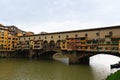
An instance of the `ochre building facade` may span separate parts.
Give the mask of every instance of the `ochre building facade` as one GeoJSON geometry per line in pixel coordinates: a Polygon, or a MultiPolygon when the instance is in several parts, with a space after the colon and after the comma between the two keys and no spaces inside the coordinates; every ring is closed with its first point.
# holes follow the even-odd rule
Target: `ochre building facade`
{"type": "Polygon", "coordinates": [[[41,49],[49,50],[53,50],[70,51],[85,51],[92,52],[90,51],[99,52],[111,52],[120,53],[120,33],[119,35],[120,30],[120,26],[113,26],[109,27],[106,27],[90,29],[81,30],[69,31],[61,32],[49,33],[39,34],[23,36],[18,37],[18,42],[16,50],[27,50],[31,49],[36,50],[43,50],[41,49]]]}
{"type": "Polygon", "coordinates": [[[17,35],[13,34],[15,33],[11,31],[9,31],[8,27],[1,25],[0,26],[0,52],[13,52],[17,49],[16,48],[18,41],[18,39],[17,35]]]}

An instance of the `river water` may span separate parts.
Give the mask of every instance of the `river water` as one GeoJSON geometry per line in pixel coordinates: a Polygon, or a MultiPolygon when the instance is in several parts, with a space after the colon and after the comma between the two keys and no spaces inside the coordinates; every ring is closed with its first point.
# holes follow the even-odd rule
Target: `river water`
{"type": "Polygon", "coordinates": [[[55,61],[43,60],[37,60],[21,59],[17,59],[9,58],[10,59],[3,58],[5,59],[1,58],[0,61],[0,80],[101,80],[107,76],[110,72],[110,70],[108,66],[107,67],[102,64],[101,63],[99,64],[100,63],[95,62],[98,60],[95,61],[95,57],[91,58],[91,60],[90,65],[80,65],[82,64],[76,65],[70,65],[64,64],[60,62],[55,61]],[[97,64],[95,66],[94,62],[95,63],[97,64]],[[102,67],[99,65],[101,64],[102,65],[102,67]]]}

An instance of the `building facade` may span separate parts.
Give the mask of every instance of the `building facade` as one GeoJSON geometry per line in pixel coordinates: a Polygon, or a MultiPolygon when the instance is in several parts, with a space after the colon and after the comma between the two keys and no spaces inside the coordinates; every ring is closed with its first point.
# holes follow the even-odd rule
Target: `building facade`
{"type": "Polygon", "coordinates": [[[17,47],[18,41],[18,34],[22,32],[23,32],[23,31],[12,25],[13,26],[5,26],[1,24],[0,25],[0,53],[6,53],[15,52],[17,47]]]}
{"type": "Polygon", "coordinates": [[[52,33],[38,34],[34,35],[20,36],[19,39],[18,47],[17,48],[18,50],[23,49],[31,49],[29,48],[36,49],[57,49],[65,51],[90,51],[99,52],[97,51],[102,52],[120,52],[120,36],[119,32],[120,30],[120,26],[113,26],[109,27],[97,28],[92,29],[78,30],[74,31],[70,31],[60,32],[52,33]]]}

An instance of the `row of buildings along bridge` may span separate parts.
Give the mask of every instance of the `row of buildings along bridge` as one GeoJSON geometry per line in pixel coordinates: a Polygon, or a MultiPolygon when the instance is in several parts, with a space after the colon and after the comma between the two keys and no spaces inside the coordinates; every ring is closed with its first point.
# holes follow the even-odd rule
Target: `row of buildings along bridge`
{"type": "Polygon", "coordinates": [[[14,26],[10,27],[11,26],[5,27],[3,25],[1,25],[0,36],[0,53],[13,53],[17,51],[31,51],[29,50],[38,51],[40,54],[40,50],[41,52],[46,51],[62,51],[63,53],[66,52],[66,53],[77,52],[78,54],[82,52],[87,52],[85,53],[89,52],[98,53],[115,53],[119,54],[120,52],[120,36],[119,31],[120,33],[120,26],[115,26],[105,27],[89,29],[80,30],[68,31],[61,32],[47,33],[44,32],[40,34],[34,34],[31,32],[26,32],[21,30],[14,26]],[[4,27],[4,29],[2,28],[4,27]],[[7,28],[9,29],[6,29],[7,28]]]}
{"type": "Polygon", "coordinates": [[[19,38],[19,42],[16,49],[21,50],[30,49],[30,48],[34,50],[38,50],[42,49],[49,50],[54,50],[58,49],[56,50],[75,51],[91,51],[100,52],[98,51],[103,52],[118,52],[119,54],[120,50],[120,33],[119,35],[120,30],[120,26],[113,26],[111,27],[98,28],[92,29],[81,30],[71,31],[60,32],[50,33],[40,34],[25,36],[20,36],[19,38]]]}

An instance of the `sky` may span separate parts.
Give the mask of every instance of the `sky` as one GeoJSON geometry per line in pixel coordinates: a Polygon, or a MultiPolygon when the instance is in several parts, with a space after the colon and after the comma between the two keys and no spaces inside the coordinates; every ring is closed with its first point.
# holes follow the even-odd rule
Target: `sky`
{"type": "Polygon", "coordinates": [[[14,25],[23,30],[28,31],[32,31],[37,34],[41,32],[57,32],[62,31],[77,30],[93,28],[104,27],[118,25],[120,24],[120,4],[119,6],[120,0],[0,0],[0,24],[7,25],[14,25]]]}

